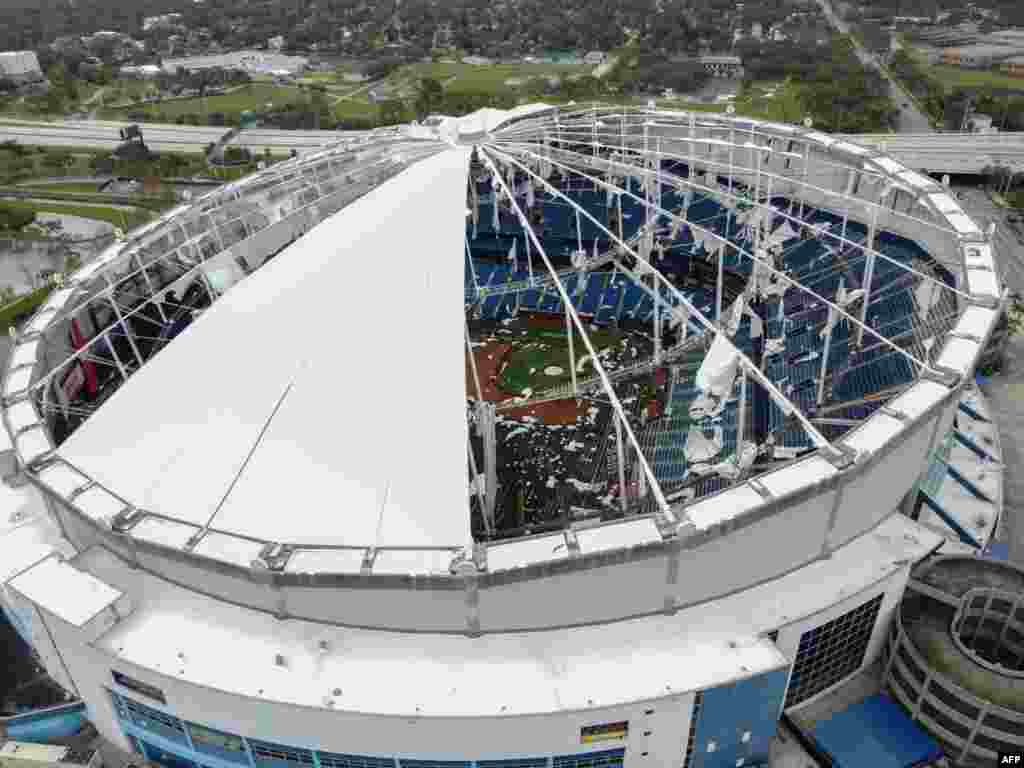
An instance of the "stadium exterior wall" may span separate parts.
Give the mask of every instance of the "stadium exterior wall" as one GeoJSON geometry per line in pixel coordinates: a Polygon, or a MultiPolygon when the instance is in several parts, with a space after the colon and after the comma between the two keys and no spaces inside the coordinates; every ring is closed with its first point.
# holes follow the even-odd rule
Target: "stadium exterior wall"
{"type": "MultiPolygon", "coordinates": [[[[110,548],[134,565],[194,591],[268,613],[348,626],[418,632],[478,633],[535,630],[592,624],[675,610],[706,602],[781,576],[827,555],[831,550],[873,528],[894,512],[917,478],[936,437],[937,415],[949,426],[959,398],[959,386],[931,407],[932,415],[919,418],[876,453],[818,485],[808,486],[704,530],[647,546],[547,563],[507,572],[479,573],[472,585],[462,576],[334,576],[320,587],[310,587],[301,575],[257,570],[114,533],[67,506],[69,502],[52,492],[48,498],[73,544],[80,550],[99,544],[110,548]],[[615,589],[595,589],[595,580],[614,579],[615,589]],[[467,602],[467,593],[475,584],[477,604],[467,602]]],[[[804,473],[804,461],[822,461],[813,456],[772,474],[794,478],[804,473]]],[[[771,487],[771,474],[763,480],[771,487]]]]}
{"type": "MultiPolygon", "coordinates": [[[[585,711],[509,717],[449,718],[438,717],[422,718],[392,717],[290,705],[262,699],[256,693],[260,682],[254,678],[251,696],[232,694],[183,681],[157,671],[125,663],[81,642],[73,627],[52,616],[46,617],[82,698],[88,703],[89,717],[101,734],[126,751],[132,751],[110,700],[109,690],[186,720],[238,735],[291,746],[343,753],[386,756],[396,754],[425,759],[456,760],[596,752],[601,744],[580,744],[580,728],[597,723],[630,721],[628,740],[608,743],[609,747],[627,746],[627,753],[648,751],[655,755],[682,755],[693,705],[693,693],[675,694],[659,699],[612,707],[599,707],[585,711]],[[163,691],[167,706],[143,699],[133,690],[121,688],[112,681],[112,669],[163,691]]],[[[382,686],[394,685],[394,681],[381,680],[382,686]]]]}

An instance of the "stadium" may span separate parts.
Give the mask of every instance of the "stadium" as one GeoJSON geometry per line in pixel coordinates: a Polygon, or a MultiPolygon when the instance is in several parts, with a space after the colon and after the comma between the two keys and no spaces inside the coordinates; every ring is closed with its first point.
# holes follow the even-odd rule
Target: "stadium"
{"type": "Polygon", "coordinates": [[[1003,293],[991,242],[943,185],[879,152],[806,127],[629,106],[528,106],[371,131],[269,168],[162,215],[72,274],[19,333],[3,381],[3,420],[27,492],[0,535],[2,606],[58,683],[86,704],[89,718],[114,745],[170,768],[325,768],[745,766],[765,764],[780,714],[799,711],[881,656],[914,566],[943,547],[944,537],[906,515],[937,444],[953,427],[962,390],[999,321],[1003,293]]]}

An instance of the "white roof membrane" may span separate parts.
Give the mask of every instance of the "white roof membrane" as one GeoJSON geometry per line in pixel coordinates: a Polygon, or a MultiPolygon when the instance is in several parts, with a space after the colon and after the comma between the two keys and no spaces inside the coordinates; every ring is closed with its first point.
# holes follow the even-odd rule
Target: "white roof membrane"
{"type": "Polygon", "coordinates": [[[61,446],[60,455],[137,507],[227,532],[292,543],[415,546],[461,546],[469,540],[469,511],[465,488],[466,439],[463,333],[464,210],[469,151],[454,148],[413,165],[318,226],[252,276],[237,285],[125,384],[96,414],[61,446]]]}

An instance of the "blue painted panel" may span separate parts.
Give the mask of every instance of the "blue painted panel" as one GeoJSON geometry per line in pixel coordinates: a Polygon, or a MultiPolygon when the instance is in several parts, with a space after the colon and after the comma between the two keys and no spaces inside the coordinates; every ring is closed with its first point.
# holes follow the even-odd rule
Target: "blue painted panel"
{"type": "Polygon", "coordinates": [[[4,722],[8,737],[14,740],[38,743],[44,743],[74,735],[80,731],[83,725],[85,705],[80,702],[71,709],[57,712],[28,713],[14,717],[4,722]]]}
{"type": "Polygon", "coordinates": [[[167,768],[196,768],[195,764],[192,760],[185,758],[173,751],[164,749],[150,742],[140,739],[141,744],[145,755],[148,760],[156,763],[167,768]]]}
{"type": "Polygon", "coordinates": [[[703,702],[696,729],[692,768],[733,768],[742,757],[746,766],[767,760],[769,743],[776,730],[785,690],[788,670],[783,668],[733,684],[703,691],[703,702]],[[711,741],[716,746],[713,752],[707,751],[711,741]],[[743,737],[747,731],[751,735],[745,743],[743,737]]]}

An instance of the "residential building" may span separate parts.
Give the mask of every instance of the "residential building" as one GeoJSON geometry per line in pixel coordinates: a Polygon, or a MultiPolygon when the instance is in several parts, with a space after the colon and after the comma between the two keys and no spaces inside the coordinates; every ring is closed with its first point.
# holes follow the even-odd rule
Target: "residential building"
{"type": "Polygon", "coordinates": [[[14,51],[0,53],[0,77],[10,80],[19,85],[42,80],[43,76],[36,53],[32,51],[14,51]]]}

